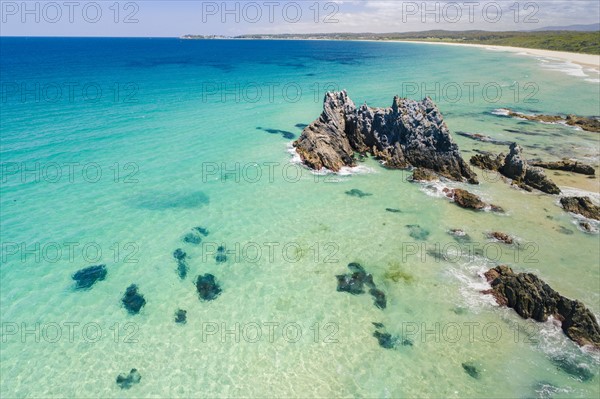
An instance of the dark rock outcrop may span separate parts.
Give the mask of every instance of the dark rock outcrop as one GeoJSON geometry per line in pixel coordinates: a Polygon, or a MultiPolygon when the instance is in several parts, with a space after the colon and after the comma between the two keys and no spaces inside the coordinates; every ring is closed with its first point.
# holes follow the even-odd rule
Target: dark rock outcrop
{"type": "Polygon", "coordinates": [[[439,180],[439,178],[436,173],[430,170],[431,169],[421,168],[415,168],[412,175],[411,179],[414,181],[434,181],[439,180]]]}
{"type": "Polygon", "coordinates": [[[211,274],[206,274],[204,275],[198,275],[196,282],[196,286],[199,296],[203,300],[208,301],[216,299],[220,294],[222,290],[216,281],[215,276],[211,274]]]}
{"type": "Polygon", "coordinates": [[[96,281],[100,281],[104,280],[107,274],[106,265],[102,264],[88,267],[78,271],[72,275],[72,279],[76,281],[76,289],[87,289],[91,288],[96,281]]]}
{"type": "Polygon", "coordinates": [[[488,234],[488,237],[509,245],[510,245],[514,243],[514,239],[510,236],[508,234],[496,231],[488,234]]]}
{"type": "Polygon", "coordinates": [[[441,114],[431,99],[427,98],[420,102],[395,97],[391,108],[373,108],[363,105],[357,108],[346,92],[330,92],[325,95],[323,112],[319,118],[303,130],[301,137],[293,143],[297,152],[306,165],[317,170],[324,168],[337,172],[344,166],[355,166],[354,153],[370,153],[382,161],[386,167],[397,169],[411,166],[428,168],[443,176],[453,180],[477,183],[477,177],[460,155],[458,147],[453,141],[441,114]]]}
{"type": "Polygon", "coordinates": [[[503,175],[513,180],[513,184],[528,191],[532,191],[532,188],[551,194],[560,194],[560,188],[546,176],[542,168],[529,165],[528,161],[522,157],[522,148],[515,143],[511,143],[509,154],[503,158],[503,154],[496,156],[489,154],[479,154],[474,156],[470,159],[470,163],[475,166],[488,170],[498,171],[503,175]]]}
{"type": "Polygon", "coordinates": [[[522,148],[514,142],[510,147],[510,152],[505,158],[503,166],[498,169],[503,175],[512,179],[518,185],[525,185],[550,194],[560,194],[560,190],[545,174],[542,168],[529,166],[527,161],[522,156],[522,148]]]}
{"type": "Polygon", "coordinates": [[[583,130],[593,132],[600,132],[600,118],[596,117],[585,117],[574,115],[568,115],[565,117],[558,115],[542,115],[544,114],[530,115],[510,110],[504,110],[507,112],[507,116],[525,119],[531,121],[535,121],[547,123],[564,123],[567,125],[581,128],[583,130]]]}
{"type": "Polygon", "coordinates": [[[564,197],[559,200],[562,206],[566,211],[578,214],[590,219],[600,220],[600,207],[593,204],[589,197],[564,197]]]}
{"type": "Polygon", "coordinates": [[[561,321],[563,332],[572,340],[581,345],[590,345],[600,350],[600,328],[593,313],[585,307],[583,303],[563,297],[542,280],[530,273],[515,273],[508,266],[499,266],[489,270],[485,274],[487,280],[491,283],[492,289],[484,292],[493,295],[499,304],[512,308],[523,318],[531,318],[542,323],[552,316],[561,321]]]}
{"type": "Polygon", "coordinates": [[[127,288],[125,293],[122,299],[122,302],[124,306],[130,314],[137,314],[146,303],[146,301],[142,295],[138,293],[138,289],[137,285],[133,284],[127,288]]]}
{"type": "Polygon", "coordinates": [[[505,155],[501,153],[495,157],[488,154],[478,154],[472,157],[470,160],[471,165],[478,167],[482,169],[487,170],[497,171],[503,166],[504,162],[505,155]]]}
{"type": "Polygon", "coordinates": [[[129,375],[121,374],[116,378],[116,382],[122,390],[123,389],[127,389],[131,388],[133,384],[138,384],[141,380],[141,376],[139,372],[134,368],[135,369],[131,369],[129,375]]]}
{"type": "Polygon", "coordinates": [[[443,191],[446,196],[454,201],[455,204],[465,209],[480,210],[487,208],[495,212],[504,212],[502,208],[496,205],[490,205],[481,200],[481,198],[476,195],[469,192],[463,189],[458,189],[444,188],[443,191]]]}
{"type": "Polygon", "coordinates": [[[535,161],[530,161],[529,163],[534,166],[552,170],[559,170],[572,172],[591,176],[595,175],[595,171],[593,167],[589,165],[567,159],[562,159],[564,160],[551,162],[535,161]]]}

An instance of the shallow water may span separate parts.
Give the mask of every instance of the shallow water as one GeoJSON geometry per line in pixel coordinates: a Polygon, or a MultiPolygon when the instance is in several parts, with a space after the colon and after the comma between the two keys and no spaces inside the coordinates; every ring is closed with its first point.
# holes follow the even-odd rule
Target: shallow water
{"type": "MultiPolygon", "coordinates": [[[[144,39],[1,39],[3,81],[42,85],[70,82],[91,88],[85,99],[80,92],[49,102],[50,94],[3,93],[0,155],[3,163],[1,195],[2,266],[0,270],[2,327],[2,397],[489,397],[598,397],[599,360],[571,343],[551,321],[542,325],[520,319],[511,309],[501,309],[479,291],[487,287],[480,273],[499,263],[536,273],[562,294],[583,301],[597,316],[600,312],[600,270],[598,266],[598,236],[580,232],[575,218],[560,209],[557,197],[519,191],[492,174],[470,190],[506,210],[506,214],[464,211],[437,194],[440,188],[408,182],[409,172],[384,170],[372,158],[343,175],[316,175],[297,164],[289,151],[290,142],[320,113],[326,88],[347,89],[354,102],[389,107],[394,95],[433,96],[453,133],[461,130],[519,142],[529,158],[574,157],[599,166],[598,135],[563,126],[520,121],[492,114],[504,107],[526,112],[597,114],[599,84],[571,71],[572,66],[544,68],[536,58],[469,48],[391,43],[148,40],[144,39]],[[348,262],[360,262],[387,296],[387,309],[376,309],[371,296],[336,292],[336,275],[348,273],[348,262]],[[108,276],[86,291],[74,291],[71,274],[88,265],[106,263],[108,276]],[[224,291],[212,302],[200,302],[194,284],[197,275],[213,273],[224,291]],[[119,301],[128,285],[136,283],[147,302],[139,315],[129,315],[119,301]],[[559,355],[585,365],[595,376],[583,382],[551,361],[559,355]],[[413,342],[390,350],[377,345],[374,322],[384,323],[385,331],[413,342]],[[136,367],[143,378],[129,390],[118,388],[116,376],[136,367]],[[457,102],[449,90],[471,82],[490,87],[488,94],[476,89],[471,99],[465,91],[457,102]],[[517,237],[518,247],[489,242],[485,233],[498,230],[517,237]],[[187,251],[188,277],[181,281],[172,253],[177,247],[187,251]],[[210,230],[200,245],[185,244],[181,239],[197,225],[210,230]],[[446,230],[460,227],[471,236],[471,243],[457,243],[446,230]],[[187,310],[187,324],[175,324],[173,315],[178,308],[187,310]],[[227,262],[217,263],[214,258],[220,245],[227,249],[227,262]],[[479,379],[466,374],[462,363],[477,365],[479,379]],[[489,93],[497,83],[504,93],[495,103],[489,93]],[[515,102],[513,84],[530,89],[515,102]],[[92,87],[103,89],[97,101],[90,101],[92,87]],[[429,234],[411,234],[410,225],[417,225],[429,234]],[[523,101],[534,87],[536,103],[523,101]],[[347,195],[353,188],[371,196],[347,195]]],[[[599,180],[551,170],[548,174],[563,188],[599,194],[599,180]]],[[[453,135],[467,159],[478,150],[506,152],[508,148],[453,135]]]]}

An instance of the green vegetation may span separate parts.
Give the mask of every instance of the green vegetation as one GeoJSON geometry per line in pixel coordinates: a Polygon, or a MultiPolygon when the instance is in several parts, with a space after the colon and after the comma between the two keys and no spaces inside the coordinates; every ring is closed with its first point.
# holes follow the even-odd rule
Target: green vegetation
{"type": "Polygon", "coordinates": [[[434,30],[430,31],[402,33],[388,33],[384,34],[364,33],[305,34],[255,35],[246,35],[234,37],[240,39],[308,39],[343,40],[383,40],[438,41],[443,42],[508,46],[592,54],[600,54],[600,31],[591,32],[573,31],[548,31],[526,32],[500,32],[478,31],[453,31],[434,30]]]}

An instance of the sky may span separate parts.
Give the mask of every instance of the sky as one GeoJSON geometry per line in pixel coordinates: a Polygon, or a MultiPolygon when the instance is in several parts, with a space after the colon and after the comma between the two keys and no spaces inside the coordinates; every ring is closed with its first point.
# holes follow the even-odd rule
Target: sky
{"type": "Polygon", "coordinates": [[[377,0],[329,1],[306,0],[182,1],[153,0],[133,1],[102,0],[90,1],[71,0],[41,1],[2,1],[0,5],[1,15],[0,36],[112,36],[135,37],[177,37],[188,34],[236,36],[244,34],[366,32],[406,32],[438,29],[453,30],[466,30],[477,29],[494,31],[509,30],[532,30],[550,26],[567,26],[577,24],[591,24],[600,22],[600,1],[577,0],[503,1],[423,1],[377,0]]]}

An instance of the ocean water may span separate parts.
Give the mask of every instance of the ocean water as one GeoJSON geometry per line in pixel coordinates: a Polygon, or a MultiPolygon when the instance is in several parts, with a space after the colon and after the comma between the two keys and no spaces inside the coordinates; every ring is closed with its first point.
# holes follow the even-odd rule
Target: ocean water
{"type": "MultiPolygon", "coordinates": [[[[598,166],[600,159],[599,135],[560,125],[541,124],[503,117],[497,109],[508,108],[527,113],[598,115],[600,106],[598,73],[563,62],[483,49],[398,43],[303,41],[199,41],[168,39],[100,39],[0,38],[2,85],[0,138],[2,265],[0,269],[0,304],[2,327],[0,359],[1,397],[544,397],[599,397],[600,358],[569,341],[552,321],[542,324],[520,319],[513,310],[501,308],[480,291],[488,287],[480,274],[497,263],[537,274],[563,295],[583,301],[596,315],[600,314],[599,236],[582,232],[575,217],[559,208],[558,197],[515,190],[500,178],[477,171],[483,183],[465,188],[506,209],[506,214],[476,213],[459,208],[440,195],[441,186],[464,187],[456,182],[425,185],[408,182],[410,172],[385,170],[372,158],[341,174],[315,174],[300,166],[290,144],[321,113],[324,91],[345,88],[356,103],[390,107],[394,94],[420,99],[429,94],[438,104],[466,160],[478,150],[506,152],[508,147],[471,140],[454,133],[462,130],[522,144],[527,157],[551,160],[569,156],[598,166]],[[387,308],[376,308],[369,293],[355,296],[336,291],[336,275],[347,273],[349,262],[360,262],[387,297],[387,308]],[[107,277],[88,290],[74,290],[73,272],[94,264],[106,264],[107,277]],[[197,275],[214,274],[223,291],[214,301],[200,301],[194,284],[197,275]],[[120,302],[128,285],[136,283],[147,301],[139,314],[129,315],[120,302]],[[129,389],[121,389],[114,380],[135,367],[143,378],[129,389]],[[181,280],[172,252],[181,247],[188,255],[188,276],[181,280]],[[485,234],[496,230],[510,233],[519,243],[512,246],[491,242],[485,234]],[[375,322],[399,341],[394,350],[379,346],[375,322]],[[183,237],[199,225],[209,231],[200,244],[185,243],[183,237]],[[446,232],[462,228],[472,240],[460,243],[446,232]],[[178,308],[187,310],[187,324],[176,324],[173,315],[178,308]],[[227,261],[216,262],[217,246],[225,247],[227,261]],[[348,195],[355,189],[369,195],[348,195]]],[[[600,197],[598,178],[548,171],[564,192],[600,197]]]]}

